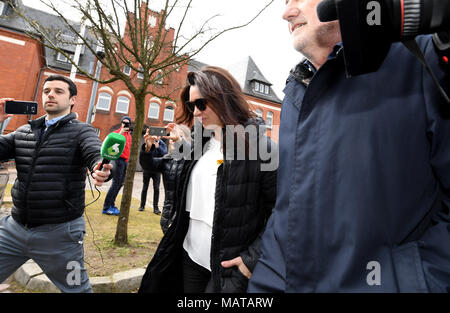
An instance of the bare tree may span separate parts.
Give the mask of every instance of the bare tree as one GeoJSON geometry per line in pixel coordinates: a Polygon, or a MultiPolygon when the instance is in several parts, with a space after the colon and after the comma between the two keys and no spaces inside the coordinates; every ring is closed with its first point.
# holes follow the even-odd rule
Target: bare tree
{"type": "Polygon", "coordinates": [[[183,30],[187,27],[186,18],[196,0],[164,0],[164,6],[155,24],[154,19],[143,0],[71,0],[70,5],[72,10],[83,17],[81,24],[87,25],[89,37],[82,33],[83,27],[67,18],[67,12],[57,8],[52,0],[39,0],[60,18],[66,28],[75,35],[77,43],[73,41],[64,42],[64,36],[60,36],[61,30],[43,26],[40,22],[26,16],[18,7],[16,11],[34,30],[28,34],[48,47],[64,55],[76,68],[78,72],[99,83],[106,84],[119,80],[123,82],[134,97],[136,109],[135,129],[133,135],[130,156],[125,181],[115,239],[115,244],[120,246],[128,244],[128,222],[132,193],[133,183],[138,157],[139,144],[144,123],[145,107],[145,97],[150,94],[159,98],[171,100],[177,90],[168,91],[164,88],[148,88],[153,85],[160,84],[160,80],[186,64],[209,44],[224,33],[245,27],[255,20],[274,0],[269,0],[246,21],[240,24],[218,30],[211,28],[211,22],[217,15],[205,18],[197,29],[189,36],[184,35],[183,30]],[[61,43],[69,45],[80,44],[97,56],[98,61],[109,71],[109,77],[100,79],[79,66],[76,58],[61,48],[61,43]],[[173,41],[166,26],[167,21],[175,9],[183,11],[176,24],[173,41]],[[135,73],[139,73],[141,79],[136,80],[134,76],[125,74],[122,69],[126,64],[135,73]],[[121,32],[122,16],[125,21],[125,33],[121,32]],[[99,42],[103,48],[103,54],[97,54],[99,42]]]}

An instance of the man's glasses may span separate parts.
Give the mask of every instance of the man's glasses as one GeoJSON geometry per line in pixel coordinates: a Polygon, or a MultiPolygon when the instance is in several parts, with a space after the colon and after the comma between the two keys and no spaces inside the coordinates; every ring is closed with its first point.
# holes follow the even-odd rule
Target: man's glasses
{"type": "Polygon", "coordinates": [[[192,102],[191,101],[187,101],[186,103],[187,107],[191,113],[193,113],[195,109],[196,106],[199,111],[204,111],[206,110],[206,106],[207,100],[203,98],[199,98],[192,102]]]}

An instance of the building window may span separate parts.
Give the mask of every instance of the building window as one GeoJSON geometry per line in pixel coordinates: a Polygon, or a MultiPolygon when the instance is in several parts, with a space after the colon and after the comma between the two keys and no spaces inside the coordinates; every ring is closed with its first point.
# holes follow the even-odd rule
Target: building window
{"type": "Polygon", "coordinates": [[[156,78],[156,83],[160,85],[164,84],[163,83],[163,73],[160,69],[160,71],[158,71],[156,78]]]}
{"type": "Polygon", "coordinates": [[[3,1],[0,1],[0,15],[3,15],[5,4],[3,1]]]}
{"type": "Polygon", "coordinates": [[[267,111],[267,118],[266,122],[267,128],[270,128],[271,129],[273,125],[273,113],[269,111],[268,113],[267,111]]]}
{"type": "Polygon", "coordinates": [[[111,100],[112,96],[109,93],[103,92],[99,94],[97,103],[96,105],[96,109],[104,110],[109,111],[110,109],[111,100]]]}
{"type": "MultiPolygon", "coordinates": [[[[69,60],[60,52],[58,52],[57,55],[57,61],[65,63],[69,63],[69,60]]],[[[68,54],[69,56],[73,56],[73,54],[67,53],[65,54],[68,54]]]]}
{"type": "Polygon", "coordinates": [[[130,66],[126,65],[125,64],[123,71],[126,75],[130,76],[131,72],[131,70],[130,66]]]}
{"type": "Polygon", "coordinates": [[[255,112],[257,116],[262,118],[263,114],[263,111],[259,109],[256,109],[255,112]]]}
{"type": "Polygon", "coordinates": [[[170,107],[166,107],[164,111],[164,115],[163,119],[164,121],[173,122],[174,118],[174,110],[173,108],[169,106],[170,107]]]}
{"type": "Polygon", "coordinates": [[[128,113],[129,103],[130,103],[130,99],[124,96],[119,96],[121,97],[118,97],[116,108],[116,112],[121,113],[128,113]]]}
{"type": "Polygon", "coordinates": [[[261,93],[268,94],[269,94],[270,88],[269,90],[269,85],[265,84],[261,82],[255,81],[254,84],[254,91],[261,93]]]}
{"type": "Polygon", "coordinates": [[[155,16],[151,15],[150,15],[148,19],[148,23],[150,26],[152,28],[156,26],[157,20],[155,16]]]}
{"type": "Polygon", "coordinates": [[[153,36],[149,36],[149,37],[145,39],[144,46],[148,51],[149,49],[149,51],[153,49],[154,44],[154,40],[153,36]]]}
{"type": "Polygon", "coordinates": [[[159,114],[160,106],[159,104],[155,102],[151,102],[149,106],[148,117],[148,118],[155,119],[159,119],[159,114]]]}
{"type": "Polygon", "coordinates": [[[265,85],[261,83],[260,84],[259,92],[264,93],[264,89],[265,85]]]}
{"type": "Polygon", "coordinates": [[[144,77],[143,68],[141,67],[140,66],[139,71],[137,74],[137,78],[140,79],[144,79],[144,77]]]}

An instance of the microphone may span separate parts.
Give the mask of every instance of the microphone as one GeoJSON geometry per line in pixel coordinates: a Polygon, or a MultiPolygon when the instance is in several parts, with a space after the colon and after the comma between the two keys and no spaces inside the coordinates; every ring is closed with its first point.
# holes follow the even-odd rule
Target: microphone
{"type": "Polygon", "coordinates": [[[317,11],[318,17],[321,22],[328,22],[333,21],[338,19],[338,17],[336,7],[335,0],[323,0],[323,1],[319,3],[317,7],[317,11]]]}
{"type": "Polygon", "coordinates": [[[103,142],[101,149],[101,156],[104,158],[100,166],[99,170],[103,170],[103,165],[108,163],[113,160],[117,160],[121,155],[125,149],[126,139],[122,134],[114,133],[110,133],[103,142]]]}

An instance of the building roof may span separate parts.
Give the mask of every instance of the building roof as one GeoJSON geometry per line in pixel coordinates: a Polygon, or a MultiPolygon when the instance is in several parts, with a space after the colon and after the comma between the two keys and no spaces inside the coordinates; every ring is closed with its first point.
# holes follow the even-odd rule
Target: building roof
{"type": "Polygon", "coordinates": [[[245,94],[258,98],[278,103],[282,103],[282,102],[275,93],[271,86],[272,84],[262,73],[250,55],[242,60],[228,67],[228,69],[233,76],[237,79],[241,86],[245,94]],[[254,90],[253,83],[254,81],[261,83],[268,86],[269,90],[268,94],[258,92],[254,90]]]}
{"type": "MultiPolygon", "coordinates": [[[[282,103],[271,87],[272,85],[269,80],[265,78],[265,77],[259,69],[253,59],[249,56],[244,59],[226,68],[233,76],[239,83],[244,93],[251,96],[262,99],[278,103],[282,103]],[[267,94],[258,92],[254,90],[253,85],[254,80],[255,81],[262,83],[269,87],[269,93],[267,94]]],[[[188,71],[195,71],[199,70],[203,67],[208,65],[208,64],[195,60],[190,60],[188,67],[188,71]]]]}
{"type": "MultiPolygon", "coordinates": [[[[64,34],[75,38],[75,34],[71,32],[62,19],[55,15],[23,5],[21,1],[16,1],[16,4],[24,11],[24,15],[36,21],[45,28],[55,30],[50,32],[56,37],[58,35],[64,34]]],[[[0,28],[8,29],[15,32],[36,34],[36,31],[22,18],[9,8],[4,15],[0,16],[0,28]]],[[[70,71],[72,64],[61,62],[56,59],[57,52],[48,47],[44,47],[44,56],[47,67],[54,68],[70,71]]],[[[90,50],[82,48],[79,63],[80,67],[91,73],[93,72],[93,63],[95,57],[90,50]]],[[[74,53],[75,49],[75,45],[66,43],[59,43],[58,47],[70,53],[74,53]]],[[[80,29],[80,23],[73,22],[72,26],[76,29],[80,29]]]]}

